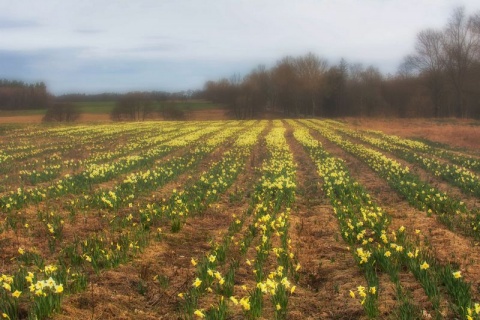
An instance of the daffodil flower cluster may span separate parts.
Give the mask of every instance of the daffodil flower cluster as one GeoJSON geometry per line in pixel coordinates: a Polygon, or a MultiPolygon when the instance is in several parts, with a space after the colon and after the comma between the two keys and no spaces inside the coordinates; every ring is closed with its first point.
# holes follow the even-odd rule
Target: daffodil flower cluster
{"type": "MultiPolygon", "coordinates": [[[[268,154],[262,165],[263,175],[255,189],[254,199],[257,203],[254,208],[254,222],[252,230],[256,230],[254,234],[258,234],[259,242],[255,247],[256,257],[254,261],[247,260],[247,265],[251,266],[257,285],[251,291],[249,299],[250,307],[246,312],[248,316],[256,317],[261,316],[264,294],[270,294],[274,307],[276,319],[285,319],[287,315],[288,295],[290,286],[289,275],[295,276],[301,265],[294,262],[295,257],[291,250],[291,241],[288,236],[289,217],[290,207],[294,200],[296,187],[295,178],[296,169],[291,152],[284,136],[285,129],[280,121],[274,121],[274,127],[265,138],[268,154]],[[277,258],[277,266],[276,271],[267,277],[264,270],[267,259],[271,253],[277,258]],[[284,212],[280,212],[282,208],[286,208],[284,212]]],[[[248,233],[240,244],[245,254],[253,239],[253,233],[248,233]]]]}
{"type": "Polygon", "coordinates": [[[166,154],[171,151],[173,147],[178,148],[198,140],[205,135],[220,130],[220,127],[206,127],[192,132],[191,129],[186,130],[189,134],[166,141],[165,143],[152,150],[145,156],[127,156],[115,162],[102,164],[87,164],[85,170],[75,175],[66,174],[64,178],[56,181],[50,186],[46,187],[26,188],[19,188],[15,191],[11,191],[7,194],[0,198],[0,208],[6,211],[10,211],[14,209],[19,209],[30,203],[37,203],[46,199],[64,195],[70,193],[79,193],[89,190],[92,184],[107,181],[118,175],[132,170],[136,168],[150,164],[156,159],[166,154]]]}
{"type": "MultiPolygon", "coordinates": [[[[298,142],[303,145],[316,165],[319,176],[323,178],[323,189],[330,201],[341,228],[341,233],[346,242],[356,247],[353,253],[358,264],[363,269],[368,286],[378,288],[379,282],[375,269],[374,254],[389,242],[385,230],[389,222],[382,209],[375,205],[361,186],[352,179],[343,161],[332,156],[324,150],[320,143],[311,136],[307,130],[294,122],[289,122],[295,129],[293,135],[298,142]]],[[[377,294],[371,294],[361,291],[362,295],[361,302],[369,318],[378,315],[377,294]]]]}
{"type": "MultiPolygon", "coordinates": [[[[93,196],[92,203],[86,202],[90,205],[111,210],[116,210],[121,206],[132,201],[138,193],[154,190],[195,165],[204,157],[208,154],[220,143],[228,136],[233,134],[241,128],[233,127],[228,130],[225,130],[215,135],[204,145],[198,146],[181,157],[175,157],[158,167],[154,169],[133,173],[126,177],[123,182],[112,190],[107,191],[102,190],[93,196]]],[[[198,131],[190,135],[190,139],[185,139],[191,143],[198,140],[205,134],[213,130],[205,130],[204,132],[198,131]]],[[[212,131],[219,131],[217,129],[212,131]]]]}
{"type": "Polygon", "coordinates": [[[353,137],[357,138],[383,150],[394,153],[395,155],[412,163],[418,164],[426,170],[458,187],[465,192],[480,197],[480,179],[472,172],[458,165],[445,164],[434,158],[416,153],[408,148],[389,143],[386,140],[370,137],[353,130],[345,128],[337,128],[338,131],[353,137]]]}
{"type": "Polygon", "coordinates": [[[42,182],[49,181],[56,177],[58,177],[61,172],[62,168],[61,164],[52,164],[50,165],[42,165],[41,170],[32,169],[34,170],[28,170],[24,169],[19,171],[19,175],[22,181],[24,181],[32,185],[42,182]]]}
{"type": "Polygon", "coordinates": [[[410,149],[424,153],[433,155],[442,158],[446,159],[462,167],[470,169],[479,172],[480,170],[480,159],[464,154],[459,153],[455,152],[442,148],[438,148],[419,141],[401,138],[397,136],[393,135],[388,135],[379,131],[366,131],[370,134],[373,134],[383,140],[399,146],[405,147],[410,149]]]}
{"type": "MultiPolygon", "coordinates": [[[[342,228],[342,234],[347,242],[362,246],[355,249],[355,256],[360,266],[364,268],[368,284],[368,290],[361,286],[357,289],[357,293],[361,298],[361,302],[369,316],[375,316],[378,312],[371,302],[376,297],[378,290],[378,280],[374,277],[376,272],[370,268],[376,265],[389,274],[393,282],[400,286],[398,273],[404,264],[421,283],[432,303],[436,312],[440,312],[439,303],[438,285],[434,280],[439,277],[447,284],[447,289],[461,311],[473,308],[468,284],[461,280],[461,273],[452,271],[449,266],[440,267],[430,254],[421,252],[406,236],[406,229],[403,225],[397,231],[387,232],[389,219],[383,211],[373,203],[369,196],[357,183],[352,181],[343,162],[332,157],[303,129],[297,129],[294,134],[298,141],[306,147],[319,169],[319,174],[325,179],[324,188],[326,193],[330,198],[336,214],[342,228]],[[327,177],[333,177],[338,182],[338,176],[342,177],[342,183],[334,183],[327,177]],[[362,221],[358,221],[355,216],[362,217],[362,221]],[[328,165],[329,160],[337,165],[328,165]],[[369,232],[365,228],[372,228],[369,232]]],[[[402,289],[398,289],[399,299],[411,304],[402,289]]],[[[325,135],[333,137],[333,133],[326,131],[320,131],[325,135]]],[[[354,298],[356,293],[350,290],[350,295],[354,298]]],[[[462,315],[467,316],[463,311],[462,315]]]]}
{"type": "Polygon", "coordinates": [[[28,305],[29,317],[33,318],[44,319],[59,309],[62,297],[68,281],[70,288],[70,292],[74,292],[77,280],[84,281],[84,279],[76,274],[55,265],[46,265],[43,269],[32,272],[24,267],[20,267],[16,273],[12,275],[3,274],[0,278],[0,309],[6,316],[2,317],[9,319],[19,319],[19,304],[28,305]]]}
{"type": "MultiPolygon", "coordinates": [[[[74,243],[63,248],[60,259],[64,261],[69,261],[72,266],[81,266],[88,270],[90,265],[95,272],[105,268],[117,266],[119,263],[124,262],[128,259],[130,254],[133,254],[142,247],[144,247],[148,239],[146,230],[143,225],[143,218],[144,214],[141,213],[140,221],[142,224],[137,224],[138,219],[131,214],[127,216],[124,220],[132,222],[120,235],[114,236],[103,232],[83,240],[75,239],[74,243]]],[[[220,144],[240,130],[245,128],[237,126],[228,129],[207,141],[203,147],[199,146],[191,151],[192,159],[184,160],[192,166],[199,160],[192,160],[196,157],[206,155],[220,144]]],[[[38,294],[38,298],[52,299],[50,295],[39,294],[38,288],[45,288],[44,293],[48,293],[55,278],[51,277],[39,280],[35,283],[38,294]]],[[[52,223],[50,214],[45,216],[44,221],[47,227],[47,232],[53,235],[56,231],[56,226],[52,223]]],[[[213,275],[218,281],[219,285],[226,285],[228,278],[228,273],[222,276],[218,270],[213,275]]],[[[228,172],[226,167],[221,172],[224,174],[237,171],[237,167],[231,164],[228,172]]],[[[58,294],[63,290],[63,286],[57,284],[52,287],[58,294]]],[[[20,247],[19,252],[23,258],[30,254],[20,247]]],[[[219,190],[225,187],[225,181],[220,178],[219,190]]],[[[113,198],[120,197],[113,191],[107,195],[113,198]]],[[[212,132],[219,131],[220,127],[214,129],[210,129],[205,132],[212,132]]],[[[245,157],[245,153],[240,153],[239,157],[245,157]]],[[[46,268],[46,273],[50,272],[50,268],[46,268]]],[[[37,314],[41,314],[42,310],[37,310],[37,314]]],[[[192,141],[198,140],[201,136],[192,141]]],[[[244,163],[243,160],[238,163],[244,163]]]]}
{"type": "MultiPolygon", "coordinates": [[[[181,293],[179,297],[183,300],[184,308],[187,314],[194,315],[200,317],[207,316],[220,319],[224,318],[227,308],[226,297],[231,302],[238,304],[238,300],[232,296],[233,291],[235,271],[238,267],[238,263],[232,263],[226,273],[222,274],[217,268],[226,262],[226,253],[234,235],[241,226],[242,222],[235,215],[230,227],[225,235],[221,244],[216,244],[213,250],[208,253],[199,261],[192,258],[191,263],[196,269],[197,276],[193,282],[191,290],[187,293],[181,293]],[[198,299],[204,294],[211,292],[219,295],[219,303],[206,311],[198,309],[198,299]]],[[[243,168],[252,148],[258,142],[258,135],[266,128],[263,121],[259,126],[242,135],[235,141],[233,149],[224,153],[221,161],[214,163],[209,171],[203,173],[197,182],[182,192],[175,192],[169,202],[173,207],[184,206],[183,212],[203,211],[207,205],[216,200],[216,196],[212,198],[212,194],[217,194],[223,192],[231,185],[241,169],[243,168]],[[198,199],[202,202],[191,208],[192,203],[188,199],[198,199]],[[213,186],[218,191],[214,193],[210,192],[213,186]]],[[[240,300],[241,305],[246,306],[248,302],[247,297],[240,300]]],[[[163,207],[161,211],[168,212],[168,208],[163,207]]],[[[255,124],[251,121],[250,125],[255,124]]]]}
{"type": "Polygon", "coordinates": [[[340,137],[321,123],[314,122],[320,126],[313,125],[313,128],[317,130],[328,139],[363,160],[376,172],[385,179],[390,185],[407,199],[410,204],[421,210],[438,214],[441,222],[446,224],[449,228],[457,228],[466,234],[476,237],[480,237],[479,229],[480,225],[480,215],[473,212],[468,212],[464,202],[455,199],[420,179],[417,175],[410,173],[408,167],[404,167],[398,162],[385,156],[379,152],[359,144],[355,144],[340,137]]]}

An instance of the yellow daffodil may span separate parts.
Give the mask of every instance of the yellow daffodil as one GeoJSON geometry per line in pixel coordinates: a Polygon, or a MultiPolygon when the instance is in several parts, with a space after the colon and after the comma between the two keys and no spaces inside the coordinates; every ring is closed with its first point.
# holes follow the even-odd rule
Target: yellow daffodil
{"type": "Polygon", "coordinates": [[[63,284],[58,284],[60,285],[55,286],[55,293],[62,293],[64,291],[63,284]]]}
{"type": "Polygon", "coordinates": [[[11,292],[11,287],[9,283],[4,282],[2,286],[4,289],[10,292],[11,292]]]}
{"type": "Polygon", "coordinates": [[[205,318],[205,314],[200,310],[195,310],[194,315],[200,318],[205,318]]]}
{"type": "Polygon", "coordinates": [[[193,285],[195,287],[199,287],[201,285],[202,281],[203,280],[201,280],[197,277],[194,282],[193,285]]]}
{"type": "Polygon", "coordinates": [[[474,305],[475,313],[478,315],[480,315],[480,305],[479,303],[475,303],[474,305]]]}
{"type": "Polygon", "coordinates": [[[34,274],[30,272],[29,271],[27,276],[25,276],[26,281],[31,284],[33,282],[34,274]]]}
{"type": "Polygon", "coordinates": [[[243,309],[247,311],[250,310],[250,304],[249,297],[244,297],[239,301],[241,302],[239,302],[243,309]]]}

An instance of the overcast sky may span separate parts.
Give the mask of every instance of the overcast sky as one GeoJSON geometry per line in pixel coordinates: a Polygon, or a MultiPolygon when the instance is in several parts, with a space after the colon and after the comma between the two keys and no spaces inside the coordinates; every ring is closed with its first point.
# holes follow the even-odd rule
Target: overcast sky
{"type": "Polygon", "coordinates": [[[238,73],[244,75],[260,63],[270,66],[285,55],[299,55],[312,52],[335,64],[343,57],[350,63],[374,64],[384,73],[395,73],[403,57],[413,51],[416,33],[425,28],[444,28],[454,8],[464,6],[468,15],[480,9],[480,0],[289,0],[52,0],[0,0],[0,78],[16,79],[26,81],[45,81],[50,91],[56,94],[71,92],[95,92],[142,90],[176,90],[200,89],[206,81],[238,73]]]}

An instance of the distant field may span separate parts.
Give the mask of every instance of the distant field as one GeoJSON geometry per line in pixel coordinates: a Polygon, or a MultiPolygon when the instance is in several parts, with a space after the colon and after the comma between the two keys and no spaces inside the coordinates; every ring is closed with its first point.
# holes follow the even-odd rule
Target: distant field
{"type": "MultiPolygon", "coordinates": [[[[154,109],[160,111],[164,108],[176,108],[184,111],[187,115],[187,119],[197,120],[214,119],[218,120],[225,119],[223,113],[224,106],[219,104],[215,104],[208,101],[200,100],[190,100],[186,101],[167,101],[154,104],[154,109]]],[[[79,110],[82,115],[79,122],[104,121],[109,121],[109,115],[115,106],[116,101],[94,101],[90,102],[72,102],[79,110]]],[[[42,118],[46,111],[45,109],[34,110],[0,111],[0,123],[37,123],[41,122],[42,118]]]]}
{"type": "MultiPolygon", "coordinates": [[[[159,109],[163,108],[168,107],[178,108],[184,111],[190,111],[212,109],[218,109],[223,107],[217,104],[212,103],[208,101],[200,100],[189,100],[187,101],[169,101],[157,103],[153,105],[155,109],[159,109]]],[[[74,104],[78,107],[81,113],[102,114],[111,112],[115,106],[116,102],[114,101],[95,101],[91,102],[75,102],[74,104]]]]}
{"type": "Polygon", "coordinates": [[[46,111],[45,109],[39,109],[37,110],[24,110],[8,111],[0,110],[0,117],[9,117],[20,116],[39,115],[44,115],[46,111]]]}

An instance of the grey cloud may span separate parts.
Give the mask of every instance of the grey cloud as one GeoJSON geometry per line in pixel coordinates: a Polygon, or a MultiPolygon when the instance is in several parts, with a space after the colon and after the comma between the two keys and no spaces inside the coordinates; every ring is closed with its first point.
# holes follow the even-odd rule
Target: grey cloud
{"type": "Polygon", "coordinates": [[[97,29],[75,29],[74,32],[82,34],[98,34],[103,32],[105,30],[97,29]]]}
{"type": "Polygon", "coordinates": [[[16,20],[4,17],[0,17],[0,29],[6,29],[27,28],[32,28],[40,26],[41,24],[35,21],[31,20],[16,20]]]}
{"type": "Polygon", "coordinates": [[[180,48],[180,46],[176,44],[154,44],[150,45],[145,45],[130,49],[129,51],[138,52],[160,52],[169,51],[180,48]]]}

